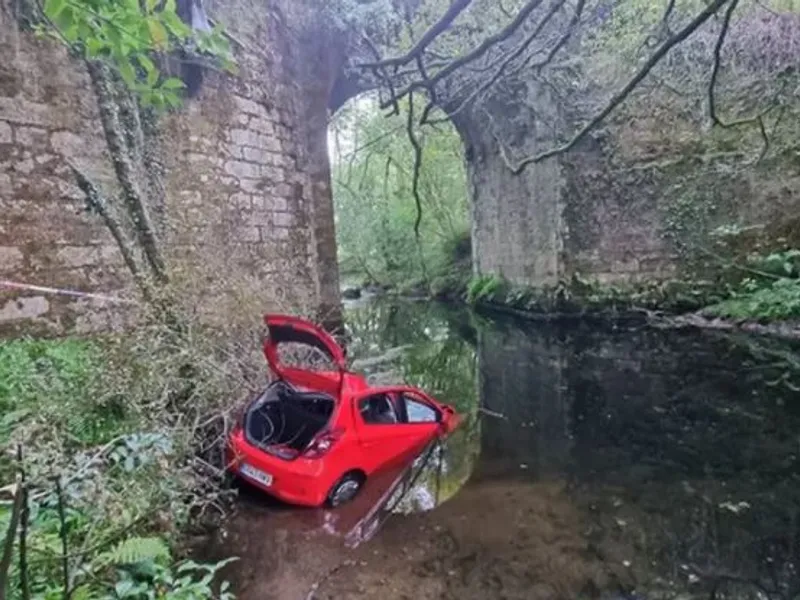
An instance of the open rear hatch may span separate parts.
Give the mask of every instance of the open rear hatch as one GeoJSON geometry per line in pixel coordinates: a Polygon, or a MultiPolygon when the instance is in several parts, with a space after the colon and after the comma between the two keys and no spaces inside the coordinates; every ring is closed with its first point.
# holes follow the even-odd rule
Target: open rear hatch
{"type": "Polygon", "coordinates": [[[264,344],[264,352],[271,369],[277,377],[297,388],[308,390],[325,392],[338,397],[346,367],[346,358],[343,350],[332,336],[316,325],[300,318],[285,315],[267,314],[264,319],[268,329],[268,337],[264,344]],[[319,351],[329,361],[329,366],[323,370],[312,369],[309,365],[293,365],[281,352],[283,347],[298,345],[319,351]]]}

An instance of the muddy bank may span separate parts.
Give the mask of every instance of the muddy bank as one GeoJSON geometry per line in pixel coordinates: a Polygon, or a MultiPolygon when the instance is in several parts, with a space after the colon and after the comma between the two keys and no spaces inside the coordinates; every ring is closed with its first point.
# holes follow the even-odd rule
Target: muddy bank
{"type": "MultiPolygon", "coordinates": [[[[491,598],[553,600],[600,597],[601,590],[629,590],[636,586],[633,574],[622,559],[610,562],[586,536],[593,526],[570,498],[563,482],[501,481],[477,477],[451,500],[423,514],[395,515],[384,523],[378,535],[353,549],[344,544],[343,528],[328,523],[333,517],[331,511],[299,511],[281,507],[256,494],[249,494],[244,507],[212,545],[197,551],[206,556],[215,555],[214,547],[235,550],[242,559],[230,567],[225,575],[233,581],[242,600],[342,599],[482,599],[491,598]]],[[[633,557],[634,549],[616,549],[612,552],[633,557]]]]}
{"type": "Polygon", "coordinates": [[[650,313],[648,317],[648,322],[655,327],[664,329],[669,328],[675,329],[690,328],[728,332],[740,332],[762,336],[768,336],[793,341],[800,340],[800,322],[795,321],[777,322],[735,321],[716,317],[712,317],[699,313],[671,316],[654,314],[650,313]]]}
{"type": "Polygon", "coordinates": [[[629,579],[622,564],[615,569],[599,559],[583,535],[588,523],[566,495],[562,484],[483,480],[473,482],[448,503],[429,513],[394,519],[386,524],[378,538],[356,550],[348,564],[325,579],[313,597],[328,599],[357,598],[384,600],[388,598],[432,600],[437,599],[481,600],[491,598],[549,600],[596,596],[603,590],[629,579]]]}

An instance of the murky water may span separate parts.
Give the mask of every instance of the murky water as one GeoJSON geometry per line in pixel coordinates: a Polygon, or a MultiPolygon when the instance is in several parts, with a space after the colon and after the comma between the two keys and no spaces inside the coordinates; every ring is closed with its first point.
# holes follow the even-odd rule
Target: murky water
{"type": "Polygon", "coordinates": [[[380,303],[350,308],[351,357],[375,382],[406,381],[423,387],[468,415],[467,424],[423,465],[374,480],[356,504],[338,511],[288,509],[253,493],[244,493],[238,511],[210,555],[234,554],[243,558],[230,572],[243,598],[490,598],[573,599],[577,598],[652,599],[792,599],[800,596],[800,377],[790,366],[799,362],[792,347],[751,338],[692,332],[662,332],[636,325],[581,324],[555,325],[492,319],[427,303],[380,303]]]}

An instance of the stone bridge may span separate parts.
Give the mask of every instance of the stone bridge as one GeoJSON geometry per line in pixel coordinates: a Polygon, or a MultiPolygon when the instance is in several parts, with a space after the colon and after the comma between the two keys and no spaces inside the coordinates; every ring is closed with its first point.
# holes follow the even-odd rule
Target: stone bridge
{"type": "MultiPolygon", "coordinates": [[[[577,274],[609,284],[670,278],[680,265],[668,229],[678,217],[695,225],[767,223],[800,207],[800,172],[788,153],[754,163],[750,153],[697,151],[704,134],[684,120],[668,132],[648,102],[634,103],[570,152],[514,173],[508,164],[559,142],[570,126],[584,121],[588,113],[524,74],[479,106],[469,106],[453,119],[464,142],[472,200],[473,253],[476,273],[495,273],[519,284],[543,286],[577,274]],[[699,205],[698,215],[679,211],[699,205]]],[[[266,308],[272,302],[325,315],[339,308],[339,294],[327,135],[329,113],[363,89],[343,76],[349,50],[345,37],[333,29],[316,0],[217,0],[208,6],[230,32],[240,72],[235,76],[207,73],[199,94],[161,121],[167,191],[165,205],[155,208],[173,265],[201,266],[208,281],[222,274],[252,281],[266,308]]],[[[9,0],[2,0],[0,46],[7,58],[0,66],[0,278],[54,287],[117,293],[131,283],[113,241],[96,216],[88,214],[66,163],[77,164],[112,194],[115,182],[85,69],[56,45],[19,29],[9,0]]],[[[107,327],[83,301],[49,295],[0,291],[0,329],[13,330],[33,322],[53,331],[107,327]]]]}

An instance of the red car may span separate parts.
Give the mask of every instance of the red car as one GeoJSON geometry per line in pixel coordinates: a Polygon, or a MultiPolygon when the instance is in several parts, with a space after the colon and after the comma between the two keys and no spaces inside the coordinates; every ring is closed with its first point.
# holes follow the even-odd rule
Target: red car
{"type": "Polygon", "coordinates": [[[352,499],[374,473],[409,461],[437,436],[447,436],[461,420],[452,407],[438,402],[418,389],[406,386],[370,387],[363,376],[348,371],[344,351],[328,333],[308,321],[286,315],[267,315],[265,319],[269,334],[264,346],[264,353],[276,380],[260,395],[247,406],[242,420],[229,435],[227,465],[233,473],[265,491],[289,503],[311,506],[337,506],[352,499]],[[293,366],[280,352],[282,344],[310,346],[322,352],[333,366],[323,370],[293,366]]]}

